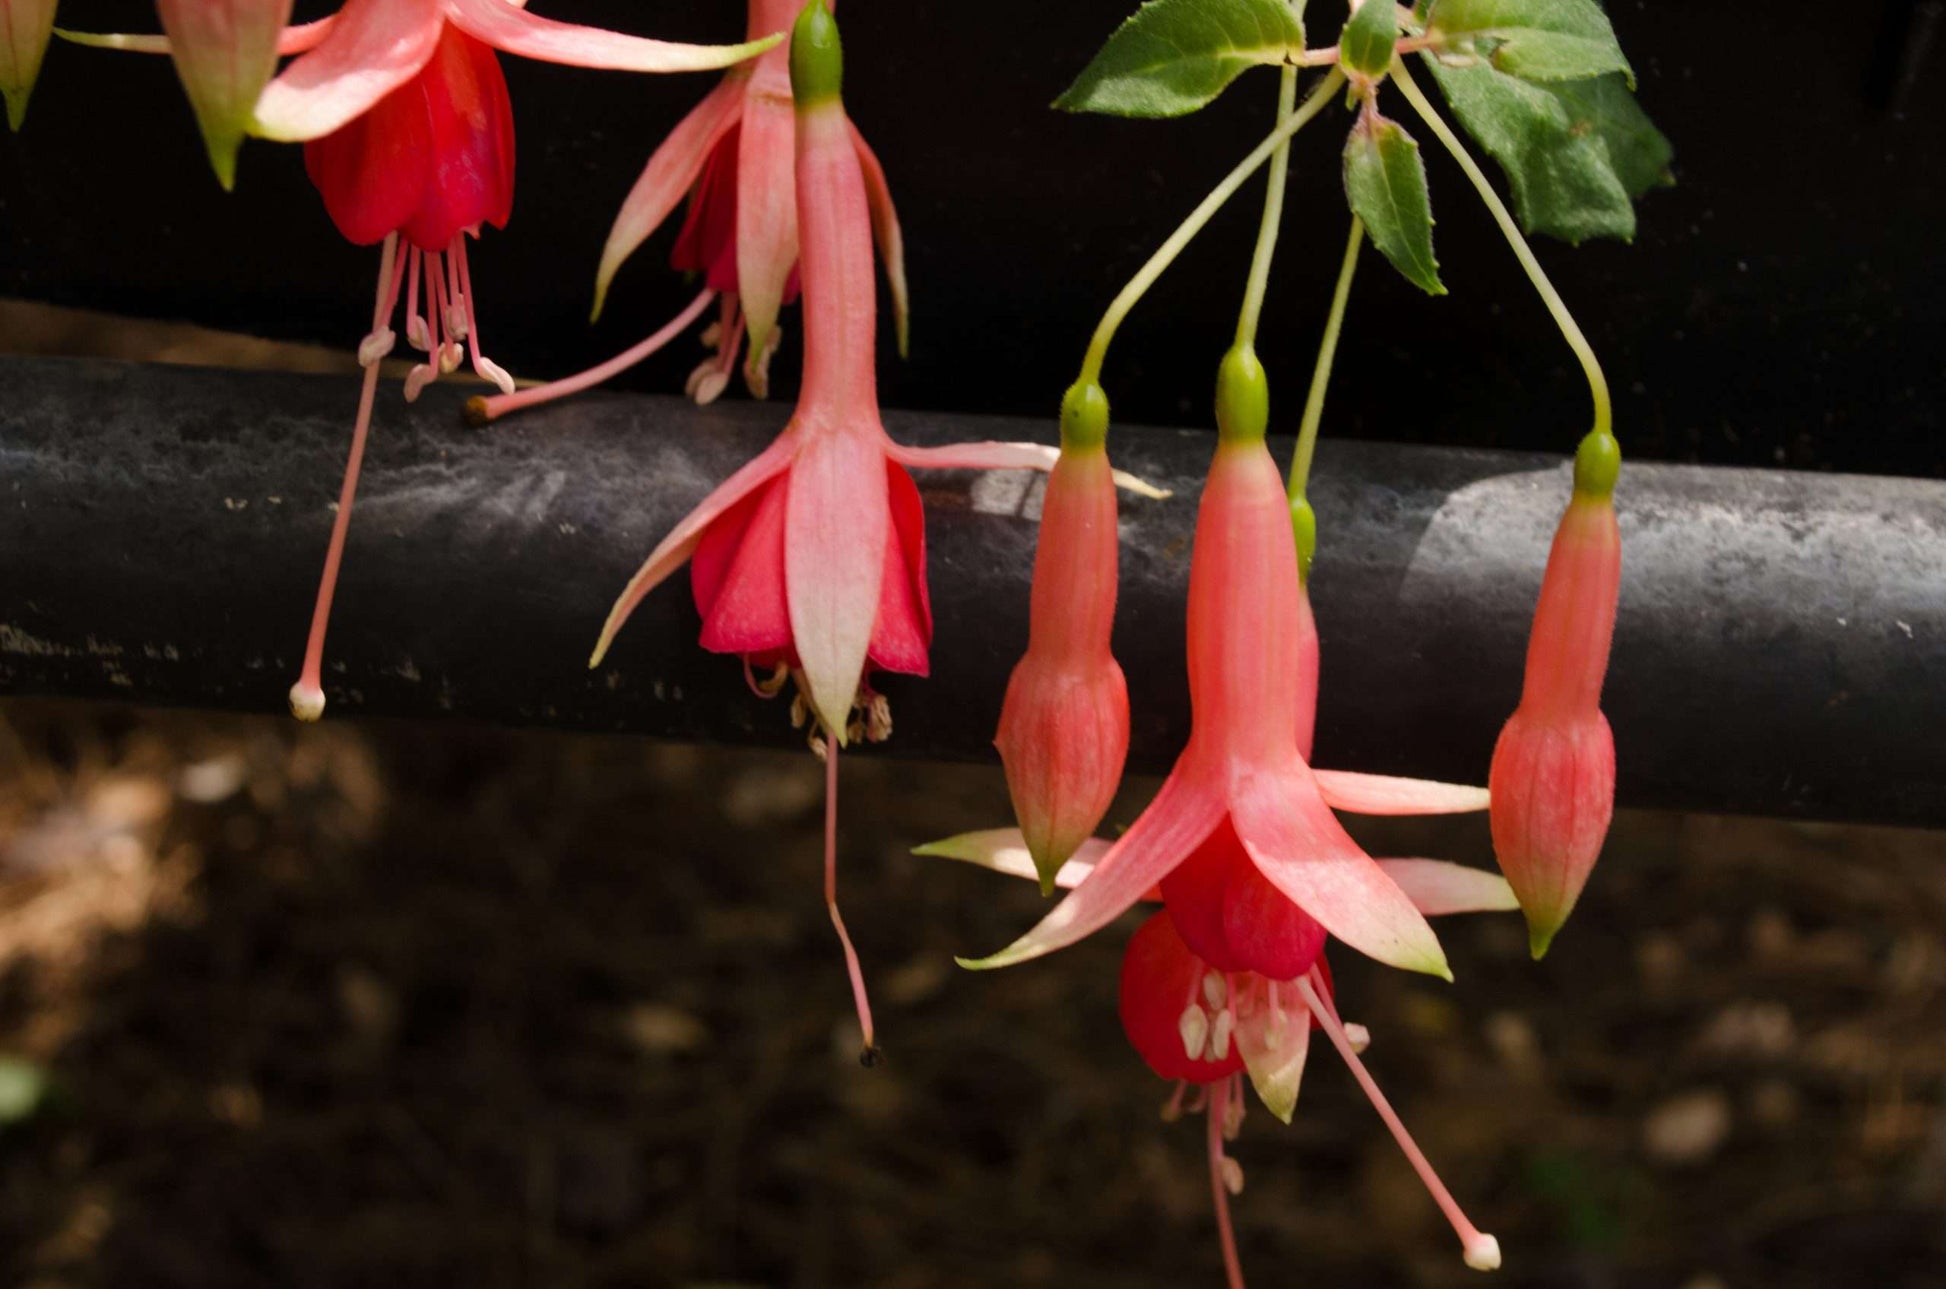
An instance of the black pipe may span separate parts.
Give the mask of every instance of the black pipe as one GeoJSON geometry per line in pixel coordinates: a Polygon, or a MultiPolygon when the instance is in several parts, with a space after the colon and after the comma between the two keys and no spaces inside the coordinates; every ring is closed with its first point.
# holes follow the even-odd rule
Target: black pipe
{"type": "MultiPolygon", "coordinates": [[[[734,660],[703,653],[684,577],[649,597],[600,671],[584,664],[608,605],[651,547],[693,503],[776,432],[789,408],[735,403],[700,410],[672,397],[593,396],[472,431],[460,423],[460,390],[435,386],[415,408],[383,388],[328,647],[329,718],[361,713],[445,715],[743,743],[792,744],[784,705],[752,696],[734,660]]],[[[1941,825],[1946,811],[1946,484],[1920,480],[1632,464],[1618,494],[1627,546],[1623,602],[1605,705],[1617,733],[1623,804],[1941,825]]],[[[0,690],[277,712],[296,674],[356,399],[353,380],[56,360],[0,359],[0,690]]],[[[1324,653],[1319,760],[1346,768],[1481,781],[1495,733],[1514,702],[1540,568],[1568,486],[1565,457],[1326,441],[1312,490],[1323,535],[1313,583],[1324,653]]],[[[888,679],[899,752],[932,758],[986,757],[1006,674],[1022,648],[1038,489],[1034,476],[955,473],[924,476],[936,629],[931,680],[888,679]]],[[[1124,499],[1122,600],[1116,644],[1134,695],[1134,766],[1165,768],[1187,733],[1182,609],[1197,486],[1213,440],[1207,432],[1122,428],[1113,441],[1118,464],[1176,492],[1167,502],[1124,499]]],[[[886,424],[902,442],[1051,437],[1051,423],[894,412],[886,424]]]]}

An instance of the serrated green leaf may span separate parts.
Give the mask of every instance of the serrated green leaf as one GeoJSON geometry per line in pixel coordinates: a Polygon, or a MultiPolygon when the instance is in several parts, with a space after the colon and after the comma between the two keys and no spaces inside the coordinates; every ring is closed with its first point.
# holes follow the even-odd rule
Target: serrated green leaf
{"type": "Polygon", "coordinates": [[[1456,68],[1429,58],[1427,62],[1461,125],[1499,161],[1512,189],[1516,215],[1524,228],[1575,243],[1597,236],[1632,240],[1637,226],[1633,200],[1667,179],[1671,147],[1644,114],[1618,75],[1541,85],[1503,74],[1484,64],[1456,68]]]}
{"type": "Polygon", "coordinates": [[[1304,31],[1299,16],[1284,0],[1149,0],[1118,28],[1054,106],[1064,110],[1150,118],[1180,116],[1198,110],[1216,98],[1238,75],[1254,66],[1279,64],[1304,49],[1304,31]]]}
{"type": "Polygon", "coordinates": [[[1633,73],[1601,6],[1594,0],[1434,0],[1427,11],[1427,35],[1447,61],[1484,59],[1499,71],[1533,81],[1583,79],[1620,71],[1633,83],[1633,73]]]}
{"type": "Polygon", "coordinates": [[[1341,32],[1339,43],[1340,65],[1349,71],[1356,71],[1372,77],[1379,77],[1389,68],[1398,34],[1397,8],[1386,0],[1370,0],[1349,17],[1341,32]]]}
{"type": "Polygon", "coordinates": [[[1350,209],[1364,222],[1374,244],[1406,278],[1432,295],[1446,294],[1438,275],[1432,240],[1432,221],[1425,170],[1417,143],[1395,122],[1369,114],[1362,116],[1349,135],[1344,155],[1344,183],[1350,209]]]}

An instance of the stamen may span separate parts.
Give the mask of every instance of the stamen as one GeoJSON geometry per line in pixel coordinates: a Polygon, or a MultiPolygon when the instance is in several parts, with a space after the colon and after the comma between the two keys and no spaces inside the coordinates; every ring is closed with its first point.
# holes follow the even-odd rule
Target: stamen
{"type": "MultiPolygon", "coordinates": [[[[1244,1289],[1244,1280],[1230,1217],[1228,1199],[1232,1192],[1230,1171],[1225,1164],[1235,1165],[1224,1153],[1221,1123],[1230,1100],[1228,1080],[1215,1084],[1210,1093],[1215,1099],[1208,1118],[1207,1147],[1213,1200],[1229,1289],[1244,1289]]],[[[1241,1169],[1235,1171],[1236,1190],[1241,1188],[1241,1169]]]]}
{"type": "Polygon", "coordinates": [[[1240,1163],[1232,1157],[1225,1155],[1221,1160],[1221,1173],[1224,1186],[1231,1196],[1240,1196],[1244,1188],[1244,1174],[1240,1163]]]}
{"type": "Polygon", "coordinates": [[[1221,1061],[1228,1059],[1231,1039],[1235,1024],[1235,1015],[1230,1009],[1225,1008],[1216,1014],[1210,1035],[1212,1060],[1221,1061]]]}
{"type": "Polygon", "coordinates": [[[513,377],[484,355],[475,314],[474,294],[470,278],[470,268],[465,246],[465,234],[456,237],[451,255],[460,281],[465,329],[461,334],[469,338],[475,373],[499,387],[503,395],[511,395],[515,388],[513,377]]]}
{"type": "Polygon", "coordinates": [[[1224,1136],[1227,1141],[1235,1141],[1239,1135],[1246,1111],[1246,1101],[1243,1090],[1243,1074],[1239,1072],[1230,1076],[1230,1091],[1224,1114],[1224,1136]]]}
{"type": "Polygon", "coordinates": [[[1179,1017],[1178,1028],[1186,1056],[1194,1061],[1204,1059],[1210,1031],[1209,1017],[1200,1006],[1192,1002],[1184,1010],[1179,1017]]]}
{"type": "MultiPolygon", "coordinates": [[[[349,455],[320,583],[300,676],[288,693],[292,713],[300,720],[315,721],[321,717],[326,701],[321,685],[322,656],[328,622],[352,510],[375,398],[379,367],[375,362],[365,367],[349,455]]],[[[382,246],[373,328],[375,332],[384,323],[398,248],[397,233],[388,236],[382,246]]]]}
{"type": "Polygon", "coordinates": [[[1371,1043],[1371,1035],[1368,1028],[1361,1024],[1345,1023],[1344,1028],[1348,1040],[1354,1051],[1361,1053],[1368,1049],[1371,1043]]]}
{"type": "Polygon", "coordinates": [[[866,737],[873,742],[883,742],[891,737],[893,730],[892,716],[888,697],[873,691],[867,704],[865,725],[866,737]]]}
{"type": "Polygon", "coordinates": [[[408,267],[405,275],[407,283],[406,328],[408,343],[422,352],[430,353],[433,348],[426,322],[419,308],[419,291],[422,272],[422,251],[416,246],[412,246],[407,255],[408,267]]]}
{"type": "Polygon", "coordinates": [[[404,388],[406,402],[414,402],[427,386],[436,380],[445,363],[446,349],[441,330],[441,318],[444,312],[440,301],[438,284],[443,276],[437,252],[418,252],[422,266],[427,299],[423,335],[428,361],[414,366],[408,373],[404,388]]]}
{"type": "Polygon", "coordinates": [[[1492,1235],[1481,1232],[1468,1220],[1424,1156],[1358,1056],[1335,1012],[1319,998],[1324,991],[1322,976],[1314,966],[1308,977],[1296,981],[1299,991],[1344,1060],[1462,1242],[1464,1261],[1475,1270],[1496,1270],[1502,1262],[1498,1242],[1492,1235]]]}
{"type": "Polygon", "coordinates": [[[467,403],[467,417],[475,426],[483,425],[511,412],[571,395],[602,383],[639,363],[658,351],[690,325],[716,295],[712,289],[706,289],[682,311],[660,329],[633,347],[582,373],[515,393],[472,399],[467,403]]]}
{"type": "Polygon", "coordinates": [[[727,387],[744,334],[745,322],[734,291],[723,294],[724,316],[717,354],[694,370],[686,383],[685,392],[699,405],[706,405],[714,401],[727,387]]]}
{"type": "Polygon", "coordinates": [[[1184,1099],[1189,1085],[1187,1080],[1178,1080],[1172,1094],[1162,1107],[1161,1118],[1164,1123],[1175,1123],[1182,1117],[1184,1099]]]}
{"type": "Polygon", "coordinates": [[[446,255],[447,329],[449,335],[460,341],[468,340],[470,321],[470,286],[462,290],[465,232],[455,235],[446,255]]]}
{"type": "Polygon", "coordinates": [[[873,1021],[860,962],[838,908],[836,894],[838,752],[835,740],[827,736],[826,741],[825,897],[829,915],[842,945],[863,1040],[859,1062],[869,1068],[881,1060],[881,1051],[875,1041],[873,1021]]]}
{"type": "Polygon", "coordinates": [[[1227,994],[1225,977],[1214,971],[1207,971],[1202,979],[1202,992],[1211,1009],[1220,1009],[1224,1007],[1227,994]]]}
{"type": "Polygon", "coordinates": [[[409,257],[394,254],[392,275],[381,304],[376,312],[377,320],[372,331],[360,342],[357,355],[361,366],[371,366],[391,353],[396,344],[396,335],[389,324],[396,307],[403,279],[407,269],[409,257]]]}

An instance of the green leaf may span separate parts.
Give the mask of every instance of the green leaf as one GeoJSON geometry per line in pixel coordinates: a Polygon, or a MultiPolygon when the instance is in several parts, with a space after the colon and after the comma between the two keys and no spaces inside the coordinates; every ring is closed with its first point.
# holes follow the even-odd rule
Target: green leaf
{"type": "Polygon", "coordinates": [[[1382,76],[1389,68],[1398,34],[1397,10],[1388,0],[1370,0],[1349,17],[1341,32],[1339,43],[1340,63],[1344,68],[1372,77],[1382,76]]]}
{"type": "Polygon", "coordinates": [[[1371,112],[1362,116],[1349,135],[1344,156],[1344,182],[1350,209],[1364,222],[1375,245],[1406,278],[1432,295],[1446,294],[1438,275],[1432,240],[1432,220],[1425,172],[1418,145],[1395,123],[1371,112]]]}
{"type": "Polygon", "coordinates": [[[1304,33],[1299,15],[1283,0],[1149,0],[1118,28],[1071,86],[1053,104],[1062,110],[1154,118],[1178,116],[1196,111],[1215,99],[1238,75],[1254,66],[1279,64],[1304,49],[1304,33]]]}
{"type": "Polygon", "coordinates": [[[1427,35],[1436,42],[1434,47],[1448,62],[1484,59],[1501,72],[1535,81],[1581,79],[1621,71],[1633,83],[1633,74],[1606,16],[1596,0],[1434,0],[1427,12],[1427,35]]]}
{"type": "Polygon", "coordinates": [[[1523,228],[1577,243],[1595,236],[1632,240],[1636,227],[1634,201],[1653,187],[1669,182],[1670,145],[1644,114],[1618,74],[1539,86],[1502,73],[1485,64],[1454,68],[1429,57],[1427,62],[1461,125],[1499,161],[1512,189],[1515,211],[1523,228]]]}

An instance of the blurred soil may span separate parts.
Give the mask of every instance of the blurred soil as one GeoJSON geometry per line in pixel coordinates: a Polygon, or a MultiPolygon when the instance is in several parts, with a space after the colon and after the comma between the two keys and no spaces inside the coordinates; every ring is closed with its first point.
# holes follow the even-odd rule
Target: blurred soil
{"type": "MultiPolygon", "coordinates": [[[[958,972],[949,955],[998,948],[1043,907],[1029,885],[905,852],[917,841],[1006,819],[997,769],[846,761],[840,889],[877,1001],[888,1061],[861,1070],[840,957],[820,904],[820,772],[813,757],[466,728],[210,717],[10,700],[0,712],[0,1050],[46,1076],[40,1108],[0,1131],[0,1283],[27,1286],[1156,1286],[1221,1283],[1198,1123],[1158,1120],[1167,1090],[1125,1045],[1113,1010],[1120,947],[1132,920],[1048,961],[985,976],[958,972]]],[[[1337,953],[1341,1006],[1374,1030],[1371,1066],[1465,1206],[1508,1250],[1499,1283],[1516,1286],[1939,1286],[1946,1255],[1946,836],[1625,812],[1589,896],[1545,965],[1532,964],[1512,916],[1444,922],[1458,985],[1402,976],[1337,953]]],[[[1333,1053],[1318,1051],[1292,1128],[1254,1111],[1235,1150],[1249,1181],[1235,1208],[1251,1283],[1380,1286],[1471,1284],[1450,1234],[1333,1053]]],[[[1360,828],[1374,851],[1491,862],[1478,818],[1360,828]]],[[[1154,784],[1136,783],[1112,817],[1126,823],[1154,784]]]]}

